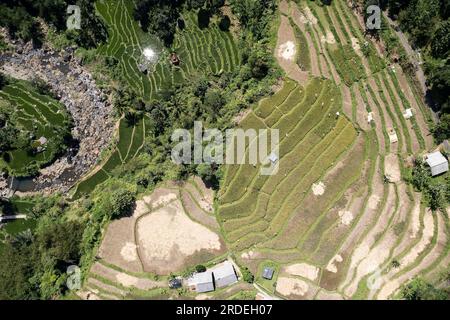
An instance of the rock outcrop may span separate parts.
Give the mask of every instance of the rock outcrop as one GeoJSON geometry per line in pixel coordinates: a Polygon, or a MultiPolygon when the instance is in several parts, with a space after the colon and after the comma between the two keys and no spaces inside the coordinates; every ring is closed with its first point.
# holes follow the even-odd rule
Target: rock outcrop
{"type": "MultiPolygon", "coordinates": [[[[48,167],[43,168],[38,176],[33,179],[33,191],[41,191],[45,193],[59,192],[67,192],[72,185],[82,176],[88,172],[98,161],[100,153],[111,141],[114,129],[114,120],[112,116],[112,106],[108,101],[106,94],[97,87],[92,75],[73,57],[73,48],[68,48],[60,53],[45,46],[39,49],[34,49],[30,43],[25,43],[8,39],[11,52],[0,55],[0,70],[4,73],[16,78],[28,80],[37,77],[43,80],[50,85],[51,90],[59,100],[67,109],[73,119],[72,136],[79,141],[79,147],[71,150],[48,167]]],[[[2,184],[0,190],[5,188],[2,184]]],[[[8,193],[4,189],[2,193],[8,193]]]]}

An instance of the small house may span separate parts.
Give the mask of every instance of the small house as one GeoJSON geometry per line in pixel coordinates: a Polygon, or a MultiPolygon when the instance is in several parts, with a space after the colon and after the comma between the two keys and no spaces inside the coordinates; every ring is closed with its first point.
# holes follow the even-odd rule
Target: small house
{"type": "Polygon", "coordinates": [[[367,120],[369,124],[373,121],[373,112],[369,112],[368,115],[367,120]]]}
{"type": "Polygon", "coordinates": [[[270,280],[273,278],[274,270],[274,269],[269,267],[265,267],[263,271],[262,277],[265,279],[270,280]]]}
{"type": "Polygon", "coordinates": [[[398,142],[398,137],[395,131],[394,130],[390,130],[388,136],[389,134],[389,139],[391,144],[398,142]]]}
{"type": "Polygon", "coordinates": [[[211,271],[204,271],[206,272],[196,273],[188,279],[188,285],[191,290],[194,290],[199,293],[207,292],[212,291],[214,290],[214,286],[213,275],[211,271]]]}
{"type": "Polygon", "coordinates": [[[449,171],[449,167],[448,160],[438,151],[431,153],[426,156],[426,161],[429,166],[430,167],[432,176],[436,176],[443,173],[449,171]]]}
{"type": "Polygon", "coordinates": [[[180,64],[180,60],[178,56],[174,51],[172,54],[171,52],[169,59],[170,57],[170,60],[173,65],[178,66],[180,64]]]}
{"type": "Polygon", "coordinates": [[[41,137],[37,140],[41,146],[43,146],[49,141],[43,136],[41,137]]]}
{"type": "Polygon", "coordinates": [[[411,108],[407,108],[409,109],[406,109],[403,115],[405,119],[410,119],[413,115],[412,109],[411,108]]]}
{"type": "Polygon", "coordinates": [[[210,270],[213,272],[216,287],[219,288],[227,286],[232,284],[238,281],[232,262],[226,261],[210,270]]]}
{"type": "Polygon", "coordinates": [[[148,70],[148,65],[144,63],[139,63],[138,66],[138,70],[142,73],[147,74],[148,70]]]}

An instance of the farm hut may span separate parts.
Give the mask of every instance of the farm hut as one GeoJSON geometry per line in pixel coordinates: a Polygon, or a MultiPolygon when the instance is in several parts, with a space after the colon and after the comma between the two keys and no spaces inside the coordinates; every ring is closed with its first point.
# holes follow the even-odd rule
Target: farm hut
{"type": "Polygon", "coordinates": [[[231,262],[227,261],[225,261],[225,262],[217,266],[212,269],[211,270],[214,276],[215,283],[217,288],[219,288],[230,285],[238,281],[234,268],[231,262]]]}
{"type": "Polygon", "coordinates": [[[389,137],[390,143],[394,143],[398,142],[398,137],[395,131],[394,130],[390,130],[388,136],[389,134],[389,137]]]}
{"type": "Polygon", "coordinates": [[[413,115],[412,110],[413,109],[410,108],[406,109],[403,115],[405,119],[410,119],[413,115]]]}
{"type": "Polygon", "coordinates": [[[262,277],[268,280],[271,280],[273,278],[274,270],[274,269],[269,267],[265,267],[263,271],[262,277]]]}
{"type": "Polygon", "coordinates": [[[429,165],[431,170],[432,176],[435,176],[443,173],[449,171],[449,167],[448,160],[438,151],[435,152],[431,153],[426,156],[426,161],[428,165],[429,165]]]}
{"type": "Polygon", "coordinates": [[[213,275],[211,271],[207,271],[200,273],[196,273],[188,279],[188,285],[191,290],[194,290],[199,293],[213,291],[214,289],[213,275]]]}
{"type": "Polygon", "coordinates": [[[170,60],[173,65],[178,66],[180,64],[180,60],[176,53],[174,52],[170,54],[170,60]]]}
{"type": "Polygon", "coordinates": [[[41,137],[37,140],[40,144],[42,146],[44,145],[49,141],[43,136],[41,137]]]}
{"type": "Polygon", "coordinates": [[[367,120],[369,124],[373,121],[373,112],[369,112],[368,115],[367,120]]]}
{"type": "Polygon", "coordinates": [[[139,63],[138,66],[138,70],[142,73],[146,74],[148,70],[148,68],[147,64],[141,63],[139,63]]]}

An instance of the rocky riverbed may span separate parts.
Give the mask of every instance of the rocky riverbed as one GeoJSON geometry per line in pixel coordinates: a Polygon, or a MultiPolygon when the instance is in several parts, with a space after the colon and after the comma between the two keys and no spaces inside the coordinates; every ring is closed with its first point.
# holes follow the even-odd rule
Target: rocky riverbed
{"type": "MultiPolygon", "coordinates": [[[[60,52],[45,46],[39,49],[33,48],[31,44],[7,39],[12,50],[5,54],[0,54],[0,70],[5,74],[25,80],[30,80],[36,77],[40,78],[50,85],[51,90],[67,109],[73,119],[74,125],[71,135],[80,142],[78,150],[72,150],[49,166],[42,169],[37,177],[33,178],[31,192],[41,191],[46,194],[59,191],[67,192],[79,178],[85,174],[97,163],[100,153],[111,141],[114,130],[114,120],[112,116],[113,107],[108,100],[106,94],[97,87],[92,76],[74,57],[72,47],[60,52]]],[[[0,183],[0,197],[4,194],[11,194],[7,183],[0,183]]]]}

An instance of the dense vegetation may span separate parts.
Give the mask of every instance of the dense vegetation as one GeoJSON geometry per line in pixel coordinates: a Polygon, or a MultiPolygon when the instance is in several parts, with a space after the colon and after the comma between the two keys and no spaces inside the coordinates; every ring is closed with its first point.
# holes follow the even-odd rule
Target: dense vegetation
{"type": "MultiPolygon", "coordinates": [[[[135,191],[133,187],[118,181],[111,180],[103,186],[102,190],[92,194],[90,198],[76,206],[71,205],[59,195],[45,198],[35,197],[31,200],[33,204],[31,208],[27,213],[30,217],[37,220],[37,225],[34,230],[27,230],[7,237],[0,247],[0,299],[47,299],[56,298],[67,290],[67,267],[71,265],[77,265],[83,270],[90,267],[90,263],[95,257],[96,249],[101,238],[101,230],[109,220],[128,213],[134,202],[135,191]]],[[[0,209],[13,206],[7,203],[0,203],[0,209]]],[[[10,214],[18,213],[13,210],[10,214]]]]}
{"type": "Polygon", "coordinates": [[[409,300],[448,300],[450,294],[449,294],[448,290],[436,288],[431,284],[421,278],[414,278],[412,281],[402,287],[401,294],[404,299],[409,300]]]}
{"type": "Polygon", "coordinates": [[[429,207],[433,210],[441,210],[445,211],[449,203],[450,199],[450,176],[434,178],[434,180],[431,176],[430,170],[425,163],[420,160],[416,160],[415,166],[412,171],[412,175],[411,182],[416,189],[420,191],[425,195],[425,199],[429,207]]]}
{"type": "Polygon", "coordinates": [[[95,13],[93,1],[87,0],[79,0],[75,1],[63,0],[4,0],[0,5],[0,25],[7,28],[11,36],[23,39],[25,41],[33,41],[34,45],[40,46],[45,39],[45,35],[42,30],[38,18],[42,19],[45,23],[54,28],[65,37],[80,46],[87,47],[94,47],[106,40],[106,30],[98,17],[95,13]],[[81,30],[66,30],[66,23],[67,17],[66,10],[68,5],[77,4],[81,10],[81,30]]]}
{"type": "Polygon", "coordinates": [[[133,15],[134,19],[138,21],[143,30],[157,36],[168,48],[172,45],[178,27],[182,29],[184,25],[181,14],[184,8],[188,10],[197,10],[200,28],[204,28],[208,27],[210,19],[213,15],[219,13],[219,9],[224,5],[225,0],[176,0],[172,1],[156,0],[137,0],[133,15]]]}

